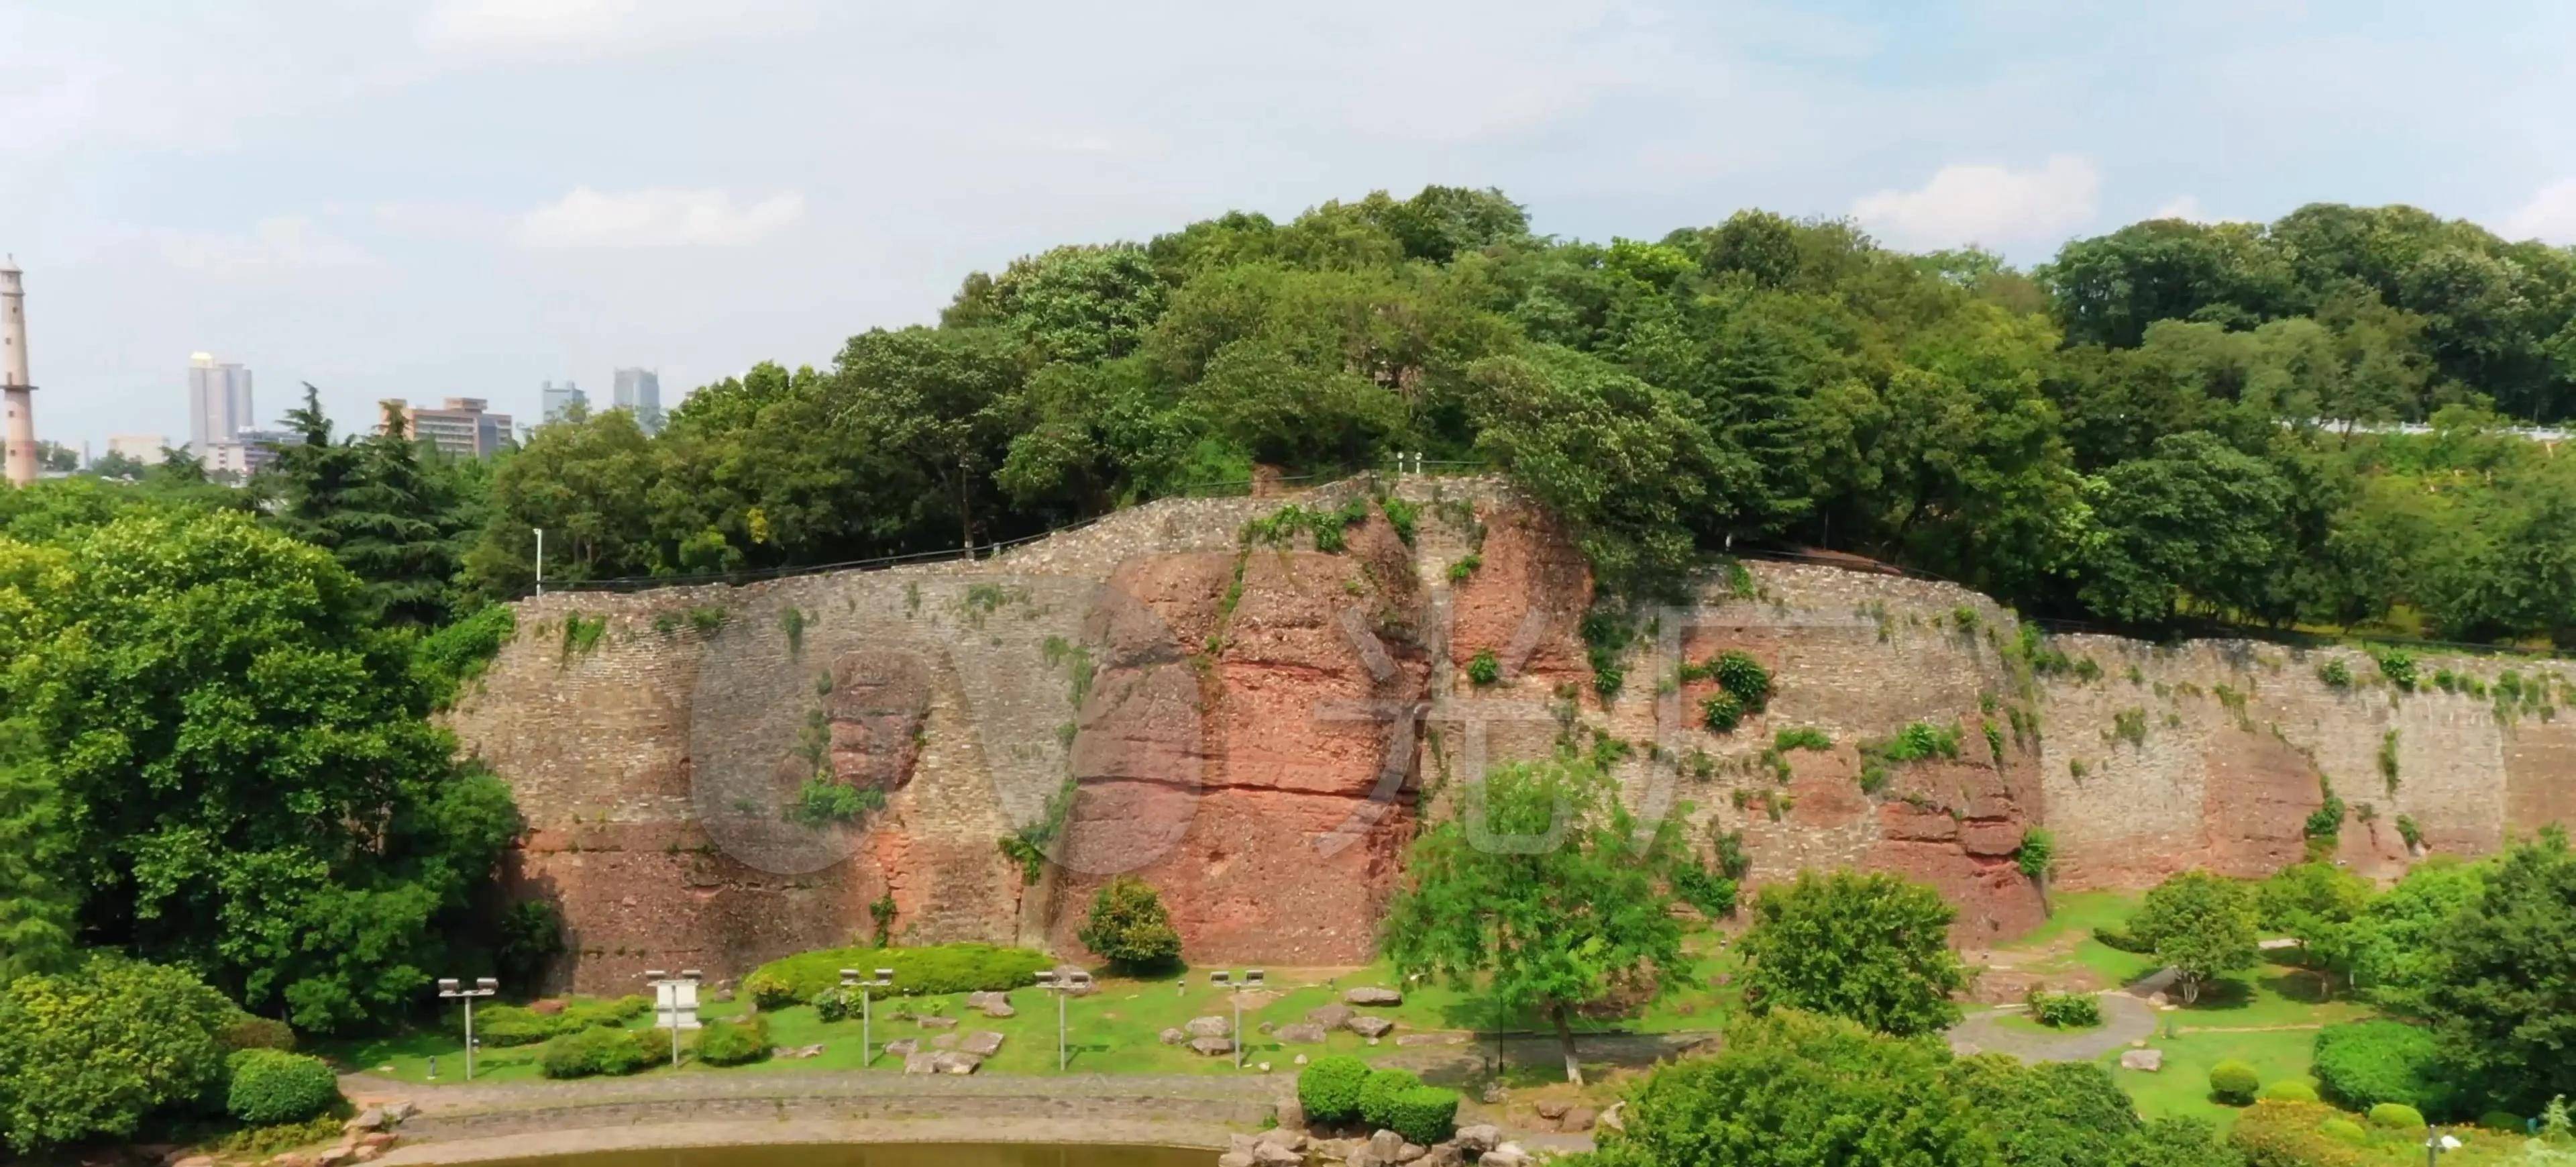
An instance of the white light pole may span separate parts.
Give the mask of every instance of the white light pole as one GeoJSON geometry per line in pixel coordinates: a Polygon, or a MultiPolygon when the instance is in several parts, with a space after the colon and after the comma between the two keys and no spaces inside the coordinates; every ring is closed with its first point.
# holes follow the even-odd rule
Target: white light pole
{"type": "Polygon", "coordinates": [[[1059,1005],[1058,1045],[1059,1049],[1059,1073],[1065,1072],[1068,1064],[1066,1016],[1066,1000],[1069,996],[1089,991],[1094,983],[1090,973],[1077,970],[1067,970],[1062,972],[1042,971],[1035,974],[1035,981],[1041,989],[1056,995],[1059,1005]]]}
{"type": "Polygon", "coordinates": [[[1230,1037],[1234,1050],[1236,1068],[1242,1068],[1245,1058],[1244,1043],[1241,1036],[1241,996],[1243,992],[1261,988],[1265,982],[1265,970],[1256,968],[1244,971],[1238,976],[1224,970],[1211,972],[1211,982],[1215,987],[1228,991],[1233,1003],[1233,1025],[1230,1037]]]}
{"type": "Polygon", "coordinates": [[[872,1035],[872,990],[892,987],[894,970],[887,968],[874,969],[872,979],[862,980],[858,969],[840,969],[840,983],[844,994],[853,987],[858,988],[862,995],[862,1068],[873,1062],[872,1035]]]}
{"type": "Polygon", "coordinates": [[[497,994],[497,979],[488,977],[477,978],[473,989],[462,988],[459,978],[441,978],[437,982],[439,996],[443,999],[462,999],[464,1014],[465,1078],[469,1083],[473,1076],[475,1041],[473,1034],[473,999],[497,994]]]}
{"type": "Polygon", "coordinates": [[[689,989],[687,1007],[693,1012],[695,1008],[695,988],[703,978],[699,969],[683,969],[676,978],[661,970],[649,970],[644,974],[649,986],[655,990],[657,1013],[667,1007],[672,1047],[672,1065],[675,1070],[680,1067],[682,1058],[680,1035],[682,1026],[683,988],[689,989]]]}
{"type": "Polygon", "coordinates": [[[535,538],[535,590],[537,595],[543,595],[544,532],[542,528],[532,528],[535,538]]]}

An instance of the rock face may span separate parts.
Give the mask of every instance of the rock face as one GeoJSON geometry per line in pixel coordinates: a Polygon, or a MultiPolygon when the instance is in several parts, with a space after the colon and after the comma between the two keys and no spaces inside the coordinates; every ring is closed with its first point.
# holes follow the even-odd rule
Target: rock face
{"type": "MultiPolygon", "coordinates": [[[[1962,943],[2006,939],[2039,921],[2038,896],[2011,859],[2030,826],[2053,831],[2062,889],[2142,886],[2189,866],[2256,876],[2297,858],[2329,779],[2351,807],[2336,860],[2384,879],[2416,859],[2395,826],[2406,815],[2432,852],[2477,853],[2546,823],[2576,821],[2576,719],[2435,690],[2393,695],[2366,656],[2212,640],[2165,647],[2101,636],[2053,636],[2033,655],[2011,613],[1957,586],[1825,566],[1751,563],[1741,587],[1712,579],[1692,602],[1643,614],[1618,695],[1594,695],[1579,626],[1592,586],[1565,530],[1494,482],[1404,478],[1395,488],[1419,508],[1409,544],[1376,509],[1326,552],[1308,534],[1246,545],[1245,525],[1275,514],[1288,498],[1177,500],[1140,507],[985,560],[626,594],[555,592],[517,604],[518,633],[446,719],[463,746],[510,783],[529,828],[506,862],[512,892],[562,907],[569,950],[539,991],[617,992],[648,967],[699,967],[717,978],[873,930],[869,904],[890,897],[902,941],[1045,944],[1070,957],[1092,891],[1115,874],[1137,874],[1159,889],[1191,961],[1364,964],[1415,824],[1423,780],[1552,749],[1561,715],[1637,747],[1613,769],[1632,808],[1650,816],[1690,803],[1689,838],[1740,830],[1757,885],[1809,867],[1866,866],[1930,881],[1959,905],[1962,943]],[[1773,670],[1776,695],[1730,734],[1708,732],[1696,712],[1714,682],[1652,683],[1733,649],[1773,670]],[[870,791],[885,804],[848,823],[795,824],[782,811],[814,779],[870,791]],[[1954,748],[1887,766],[1864,754],[1919,723],[1954,748]],[[996,844],[1026,834],[1049,841],[1035,882],[996,844]],[[1831,746],[1766,755],[1777,731],[1816,729],[1831,746]],[[568,652],[562,629],[572,618],[605,623],[595,648],[568,652]],[[2364,683],[2330,689],[2316,672],[2335,655],[2364,683]],[[1501,676],[1480,687],[1465,669],[1490,652],[1501,676]]],[[[2506,661],[2425,657],[2417,664],[2495,682],[2506,661]]],[[[2566,670],[2522,663],[2522,687],[2564,696],[2566,670]]],[[[1365,493],[1339,483],[1292,499],[1325,512],[1365,493]]]]}

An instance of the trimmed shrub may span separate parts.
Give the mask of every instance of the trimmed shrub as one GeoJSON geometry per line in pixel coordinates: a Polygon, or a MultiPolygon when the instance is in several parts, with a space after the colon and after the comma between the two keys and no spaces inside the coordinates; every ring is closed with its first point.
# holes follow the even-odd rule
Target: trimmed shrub
{"type": "Polygon", "coordinates": [[[2483,1128],[2517,1134],[2527,1133],[2527,1125],[2524,1119],[2508,1112],[2496,1110],[2483,1113],[2477,1120],[2477,1125],[2483,1128]]]}
{"type": "Polygon", "coordinates": [[[2141,940],[2127,930],[2119,928],[2096,928],[2093,933],[2095,939],[2107,947],[2119,951],[2137,954],[2153,954],[2153,945],[2141,940]]]}
{"type": "Polygon", "coordinates": [[[2380,1103],[2401,1103],[2425,1113],[2450,1115],[2459,1095],[2452,1083],[2456,1076],[2445,1071],[2434,1035],[2428,1030],[2396,1021],[2372,1020],[2331,1026],[2320,1031],[2315,1042],[2313,1071],[2326,1099],[2353,1110],[2367,1110],[2380,1103]]]}
{"type": "Polygon", "coordinates": [[[2028,996],[2027,1000],[2032,1016],[2042,1024],[2059,1028],[2091,1028],[2103,1023],[2099,999],[2089,994],[2049,992],[2035,988],[2028,996]]]}
{"type": "Polygon", "coordinates": [[[634,1073],[669,1058],[668,1036],[661,1031],[584,1028],[549,1041],[539,1056],[539,1069],[544,1078],[567,1079],[597,1075],[634,1073]]]}
{"type": "Polygon", "coordinates": [[[802,953],[765,964],[744,979],[743,986],[764,1010],[789,1007],[839,983],[839,969],[894,969],[894,986],[878,991],[879,996],[949,995],[977,991],[1005,991],[1030,985],[1035,973],[1053,968],[1054,960],[1038,951],[976,943],[962,943],[936,946],[885,948],[859,946],[802,953]]]}
{"type": "Polygon", "coordinates": [[[2379,1161],[2350,1136],[2362,1133],[2350,1119],[2322,1103],[2262,1100],[2243,1113],[2228,1134],[2228,1143],[2244,1155],[2250,1167],[2367,1167],[2379,1161]],[[2349,1133],[2334,1128],[2338,1122],[2351,1129],[2349,1133]]]}
{"type": "Polygon", "coordinates": [[[2217,1063],[2209,1073],[2210,1095],[2219,1101],[2234,1105],[2245,1105],[2253,1102],[2261,1085],[2258,1074],[2251,1066],[2240,1060],[2228,1059],[2217,1063]]]}
{"type": "Polygon", "coordinates": [[[228,1082],[225,1101],[227,1112],[247,1125],[262,1126],[302,1122],[324,1114],[341,1100],[335,1076],[328,1065],[318,1058],[274,1049],[259,1048],[237,1051],[227,1059],[228,1082]]]}
{"type": "Polygon", "coordinates": [[[1444,1141],[1454,1135],[1460,1096],[1455,1090],[1430,1086],[1419,1086],[1397,1092],[1387,1101],[1385,1129],[1393,1130],[1407,1141],[1427,1147],[1444,1141]]]}
{"type": "Polygon", "coordinates": [[[1098,890],[1090,913],[1076,935],[1083,945],[1119,966],[1130,969],[1159,967],[1172,963],[1180,954],[1180,939],[1154,887],[1140,879],[1120,874],[1098,890]]]}
{"type": "Polygon", "coordinates": [[[840,988],[834,987],[820,992],[811,997],[808,1003],[814,1007],[819,1020],[826,1023],[836,1023],[849,1019],[857,1011],[858,1001],[855,996],[840,988]]]}
{"type": "Polygon", "coordinates": [[[2263,1085],[2258,1094],[2258,1100],[2304,1102],[2316,1102],[2320,1100],[2317,1090],[2303,1079],[2282,1079],[2263,1085]]]}
{"type": "Polygon", "coordinates": [[[2427,1125],[2423,1114],[2414,1107],[2399,1103],[2387,1102],[2371,1106],[2366,1114],[2372,1126],[2388,1129],[2405,1131],[2422,1129],[2427,1125]]]}
{"type": "Polygon", "coordinates": [[[2368,1145],[2368,1134],[2361,1124],[2347,1117],[2337,1116],[2325,1120],[2318,1125],[2319,1132],[2340,1142],[2357,1146],[2368,1145]]]}
{"type": "Polygon", "coordinates": [[[745,1064],[768,1058],[771,1049],[766,1016],[754,1014],[744,1020],[711,1020],[704,1023],[696,1036],[694,1044],[698,1060],[706,1064],[722,1066],[745,1064]]]}
{"type": "Polygon", "coordinates": [[[1335,1054],[1319,1057],[1299,1072],[1297,1083],[1298,1100],[1309,1120],[1318,1124],[1339,1125],[1359,1118],[1362,1089],[1371,1072],[1368,1065],[1356,1056],[1335,1054]]]}
{"type": "Polygon", "coordinates": [[[1397,1100],[1403,1093],[1423,1087],[1421,1080],[1411,1070],[1391,1069],[1372,1069],[1361,1086],[1359,1097],[1360,1119],[1371,1129],[1393,1129],[1398,1110],[1397,1100]]]}
{"type": "MultiPolygon", "coordinates": [[[[542,1015],[522,1006],[495,1004],[477,1009],[474,1021],[474,1036],[483,1045],[493,1047],[510,1047],[532,1045],[545,1041],[563,1031],[559,1026],[559,1018],[542,1015]]],[[[458,1024],[462,1024],[460,1012],[458,1024]]]]}
{"type": "Polygon", "coordinates": [[[229,1051],[260,1049],[292,1051],[296,1046],[296,1039],[291,1027],[284,1021],[243,1013],[226,1024],[218,1033],[218,1040],[229,1051]]]}

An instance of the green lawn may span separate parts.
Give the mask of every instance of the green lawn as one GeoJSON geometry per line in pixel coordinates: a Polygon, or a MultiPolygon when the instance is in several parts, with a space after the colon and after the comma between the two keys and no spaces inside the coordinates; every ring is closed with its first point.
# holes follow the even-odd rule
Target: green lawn
{"type": "MultiPolygon", "coordinates": [[[[1232,1017],[1228,994],[1209,985],[1204,972],[1147,979],[1103,978],[1096,993],[1065,1002],[1069,1070],[1077,1073],[1236,1073],[1229,1058],[1210,1058],[1159,1041],[1159,1033],[1200,1016],[1232,1017]]],[[[964,1007],[963,996],[902,998],[877,1002],[872,1069],[899,1073],[901,1061],[882,1055],[882,1043],[895,1038],[929,1038],[941,1032],[889,1016],[899,1010],[959,1018],[958,1033],[993,1030],[1008,1039],[986,1068],[1005,1073],[1054,1073],[1057,1067],[1056,1002],[1034,987],[1009,994],[1018,1016],[993,1020],[964,1007]]],[[[1269,1060],[1282,1069],[1298,1054],[1347,1053],[1375,1058],[1399,1049],[1392,1036],[1374,1047],[1350,1031],[1335,1031],[1320,1045],[1286,1046],[1257,1027],[1301,1022],[1310,1009],[1338,1001],[1344,989],[1365,985],[1400,986],[1391,969],[1382,964],[1336,974],[1281,970],[1271,977],[1275,1000],[1244,1012],[1247,1064],[1269,1060]]],[[[1688,985],[1632,1018],[1577,1019],[1578,1031],[1621,1029],[1662,1032],[1719,1028],[1734,991],[1713,987],[1712,978],[1734,967],[1733,958],[1701,936],[1688,985]]],[[[318,1051],[352,1067],[378,1071],[410,1082],[425,1082],[433,1055],[442,1081],[462,1080],[462,1037],[452,1029],[411,1031],[387,1038],[322,1044],[318,1051]]],[[[774,1059],[757,1065],[776,1070],[849,1070],[860,1066],[861,1024],[856,1020],[824,1024],[809,1005],[768,1012],[772,1045],[793,1047],[822,1044],[825,1052],[811,1059],[774,1059]]],[[[1435,1030],[1490,1030],[1495,1014],[1488,997],[1425,982],[1404,987],[1406,1000],[1396,1008],[1366,1010],[1398,1021],[1397,1034],[1435,1030]]],[[[511,1081],[537,1078],[537,1047],[486,1048],[477,1054],[477,1080],[511,1081]]],[[[738,1016],[744,1004],[711,1002],[701,1013],[710,1018],[738,1016]]],[[[1544,1030],[1546,1019],[1532,1015],[1508,1018],[1515,1030],[1544,1030]]],[[[680,1072],[723,1072],[689,1063],[680,1072]]],[[[649,1017],[630,1026],[648,1028],[649,1017]]]]}

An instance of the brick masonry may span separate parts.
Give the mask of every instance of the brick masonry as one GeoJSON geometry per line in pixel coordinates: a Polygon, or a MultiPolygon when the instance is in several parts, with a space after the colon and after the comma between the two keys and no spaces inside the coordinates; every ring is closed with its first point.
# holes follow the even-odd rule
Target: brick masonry
{"type": "MultiPolygon", "coordinates": [[[[1421,509],[1410,547],[1379,517],[1351,530],[1346,551],[1242,546],[1238,533],[1283,498],[1174,500],[1131,509],[986,560],[629,594],[559,593],[520,602],[519,633],[448,719],[464,747],[512,784],[530,827],[510,865],[516,893],[560,902],[575,950],[548,987],[624,991],[646,967],[694,966],[724,977],[784,953],[863,939],[873,903],[891,897],[901,939],[1040,944],[1079,954],[1073,932],[1093,887],[1124,870],[1161,888],[1194,959],[1340,964],[1365,959],[1423,788],[1598,734],[1629,745],[1617,769],[1632,806],[1687,816],[1695,846],[1740,829],[1762,880],[1838,864],[1894,870],[1933,882],[1961,905],[1963,942],[2008,936],[2037,922],[2037,895],[2011,866],[2022,831],[2042,823],[2057,835],[2062,887],[2136,887],[2191,865],[2254,876],[2298,857],[2300,825],[2331,787],[2356,809],[2338,858],[2383,879],[2412,861],[2394,821],[2412,817],[2430,850],[2472,854],[2576,814],[2576,717],[2499,716],[2490,703],[2434,690],[2398,695],[2366,656],[2227,641],[2155,646],[2106,636],[2053,637],[2049,645],[2094,669],[2035,675],[2009,652],[2020,631],[2010,611],[1957,586],[1829,567],[1752,562],[1740,586],[1713,580],[1693,603],[1643,614],[1620,694],[1596,698],[1577,625],[1591,595],[1580,558],[1548,517],[1488,479],[1404,479],[1394,489],[1421,509]],[[1679,683],[1675,668],[1733,647],[1771,666],[1779,688],[1768,709],[1721,736],[1697,724],[1708,682],[1679,683]],[[1886,790],[1862,793],[1860,747],[1918,720],[1960,730],[1959,758],[1894,768],[1886,790]],[[815,776],[883,792],[887,804],[853,825],[797,826],[781,811],[815,776]],[[1040,880],[1027,885],[1000,840],[1051,818],[1062,820],[1040,880]],[[1821,729],[1830,750],[1765,756],[1778,729],[1821,729]],[[2317,676],[2332,654],[2365,683],[2338,691],[2317,676]],[[1503,678],[1476,686],[1467,666],[1490,650],[1503,678]],[[2394,789],[2377,761],[2387,731],[2397,731],[2394,789]],[[566,625],[605,623],[586,651],[566,625]]],[[[2418,664],[2495,680],[2503,662],[2428,658],[2418,664]]],[[[1326,510],[1366,491],[1353,481],[1293,499],[1326,510]]]]}

